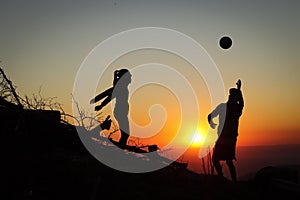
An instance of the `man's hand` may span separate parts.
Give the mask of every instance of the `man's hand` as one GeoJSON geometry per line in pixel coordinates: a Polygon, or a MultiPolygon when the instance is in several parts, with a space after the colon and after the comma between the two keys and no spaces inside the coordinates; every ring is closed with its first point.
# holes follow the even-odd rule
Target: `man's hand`
{"type": "Polygon", "coordinates": [[[241,80],[239,79],[236,84],[237,85],[237,89],[239,89],[240,91],[241,85],[241,80]]]}
{"type": "Polygon", "coordinates": [[[208,123],[209,123],[211,128],[214,129],[215,129],[215,128],[217,124],[215,124],[212,120],[211,114],[209,114],[208,117],[208,123]]]}
{"type": "Polygon", "coordinates": [[[210,127],[213,129],[215,129],[217,124],[215,124],[215,123],[211,121],[210,123],[210,127]]]}

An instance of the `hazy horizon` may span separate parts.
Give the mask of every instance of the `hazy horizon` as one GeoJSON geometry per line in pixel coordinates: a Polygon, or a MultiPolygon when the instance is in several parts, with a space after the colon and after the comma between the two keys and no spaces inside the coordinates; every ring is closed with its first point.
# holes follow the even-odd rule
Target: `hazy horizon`
{"type": "MultiPolygon", "coordinates": [[[[265,167],[271,166],[276,167],[290,167],[292,166],[300,168],[300,144],[288,144],[286,145],[275,145],[253,146],[237,146],[237,159],[234,163],[236,167],[237,172],[239,180],[248,180],[254,178],[257,171],[265,167]]],[[[184,153],[183,157],[178,161],[188,163],[188,169],[197,173],[203,174],[204,172],[201,158],[194,156],[199,152],[195,152],[189,155],[184,153]]],[[[224,175],[230,180],[230,175],[226,165],[224,163],[224,175]]],[[[205,162],[208,160],[205,156],[205,162]]],[[[206,165],[206,171],[207,169],[207,162],[206,165]]]]}

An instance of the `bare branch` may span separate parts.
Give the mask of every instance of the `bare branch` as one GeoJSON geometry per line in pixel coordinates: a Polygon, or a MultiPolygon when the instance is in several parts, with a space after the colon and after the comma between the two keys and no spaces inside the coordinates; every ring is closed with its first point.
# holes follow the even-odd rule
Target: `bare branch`
{"type": "Polygon", "coordinates": [[[82,126],[83,127],[87,130],[90,130],[97,125],[98,125],[102,122],[103,122],[101,113],[95,115],[95,113],[89,113],[80,107],[78,101],[77,102],[72,94],[72,99],[75,106],[76,110],[78,114],[77,116],[73,116],[74,119],[76,119],[76,121],[78,124],[78,126],[82,126]]]}
{"type": "Polygon", "coordinates": [[[10,103],[14,103],[20,108],[22,108],[22,104],[20,102],[19,97],[16,92],[16,90],[11,81],[6,75],[1,67],[0,68],[0,98],[1,98],[9,102],[10,103]]]}

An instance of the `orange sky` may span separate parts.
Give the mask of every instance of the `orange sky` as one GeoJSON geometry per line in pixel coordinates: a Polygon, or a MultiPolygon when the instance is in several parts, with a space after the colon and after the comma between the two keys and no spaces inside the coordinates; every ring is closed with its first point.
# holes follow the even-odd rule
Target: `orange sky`
{"type": "MultiPolygon", "coordinates": [[[[282,86],[277,89],[272,86],[278,86],[277,83],[260,80],[256,80],[255,76],[259,77],[261,74],[249,74],[248,69],[244,75],[243,69],[237,70],[237,75],[230,80],[226,79],[226,72],[222,71],[225,68],[221,66],[220,71],[223,76],[226,89],[226,95],[229,88],[235,87],[235,83],[238,77],[242,79],[242,90],[245,102],[245,106],[240,120],[239,135],[237,144],[241,146],[296,143],[300,142],[299,126],[297,122],[297,111],[300,108],[292,104],[283,103],[287,99],[277,92],[282,86]]],[[[143,126],[151,123],[151,117],[162,120],[166,118],[165,124],[159,134],[147,141],[163,144],[169,142],[173,134],[177,131],[180,115],[180,106],[174,94],[166,88],[156,85],[150,85],[141,88],[133,93],[130,100],[130,115],[133,121],[143,126]],[[156,104],[160,104],[164,109],[165,115],[160,115],[158,112],[156,116],[150,116],[149,109],[156,104]]],[[[149,63],[154,62],[167,64],[179,71],[188,78],[195,90],[199,103],[199,111],[200,117],[198,130],[204,134],[208,130],[207,115],[212,111],[211,98],[208,90],[203,78],[193,71],[190,67],[189,63],[172,54],[156,50],[142,50],[144,51],[133,52],[116,60],[107,71],[103,79],[99,84],[99,91],[103,90],[111,85],[113,70],[121,66],[127,67],[136,66],[144,62],[149,63]]],[[[298,94],[288,91],[282,91],[293,98],[288,100],[294,103],[298,98],[298,94]]],[[[110,113],[112,108],[108,108],[104,113],[110,113]]],[[[131,84],[135,84],[133,75],[131,84]]],[[[228,98],[225,95],[224,102],[228,98]]],[[[189,123],[187,120],[181,123],[189,123]]],[[[180,82],[177,86],[180,87],[180,82]]]]}
{"type": "MultiPolygon", "coordinates": [[[[234,87],[237,79],[241,78],[245,104],[244,111],[240,121],[238,145],[243,146],[252,145],[300,143],[300,125],[299,121],[300,107],[299,78],[300,72],[298,51],[300,30],[298,19],[300,18],[298,1],[288,2],[273,2],[271,8],[269,3],[258,1],[251,1],[238,4],[236,2],[216,3],[208,1],[203,2],[199,1],[183,2],[179,1],[165,2],[139,1],[120,1],[117,6],[108,1],[100,1],[92,4],[75,2],[71,4],[67,2],[56,3],[29,1],[19,6],[13,2],[8,1],[2,4],[0,9],[1,29],[0,43],[4,46],[0,50],[0,57],[2,67],[17,87],[17,91],[22,95],[30,95],[38,92],[38,88],[42,85],[42,96],[56,96],[58,101],[62,103],[66,112],[72,114],[72,91],[76,75],[83,61],[92,49],[101,42],[113,35],[129,29],[140,27],[162,27],[177,30],[189,36],[202,45],[214,61],[223,80],[226,94],[229,88],[234,87]],[[222,35],[230,35],[233,40],[233,46],[228,50],[222,50],[217,43],[222,35]]],[[[113,70],[125,67],[129,69],[145,63],[158,63],[167,65],[177,70],[189,80],[197,96],[199,103],[199,130],[207,129],[206,115],[213,109],[207,87],[202,77],[194,71],[189,63],[181,58],[170,53],[157,50],[141,50],[118,57],[109,67],[99,82],[97,92],[101,92],[111,86],[113,70]]],[[[142,125],[148,124],[150,119],[148,111],[152,103],[161,104],[167,112],[163,115],[160,108],[154,109],[153,117],[155,123],[159,124],[159,119],[166,117],[166,123],[156,137],[165,138],[158,142],[167,143],[178,127],[180,112],[174,96],[167,89],[155,87],[145,87],[135,92],[131,98],[130,103],[131,107],[130,114],[135,123],[142,125]],[[159,95],[153,95],[153,90],[159,91],[159,95]]],[[[105,116],[112,113],[110,105],[102,111],[105,116]]],[[[191,122],[186,120],[182,122],[185,126],[191,122]]],[[[219,97],[226,100],[227,96],[219,97]]],[[[134,86],[134,75],[132,83],[134,86]]]]}

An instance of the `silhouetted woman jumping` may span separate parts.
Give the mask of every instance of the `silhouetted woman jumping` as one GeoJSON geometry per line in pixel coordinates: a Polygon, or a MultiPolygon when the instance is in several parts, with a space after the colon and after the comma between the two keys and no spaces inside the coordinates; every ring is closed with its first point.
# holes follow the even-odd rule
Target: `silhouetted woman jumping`
{"type": "Polygon", "coordinates": [[[114,116],[118,123],[121,134],[121,139],[120,137],[119,143],[120,147],[124,147],[126,146],[130,131],[129,128],[129,122],[128,118],[129,104],[128,102],[129,94],[128,86],[131,82],[131,76],[130,72],[126,69],[115,70],[114,74],[113,87],[110,88],[101,93],[94,98],[90,101],[91,104],[99,101],[104,98],[105,98],[101,104],[95,107],[95,110],[98,111],[100,110],[106,105],[115,97],[116,101],[113,113],[114,113],[114,116]]]}

